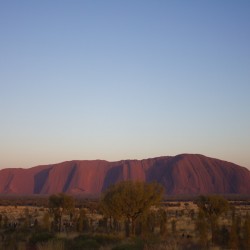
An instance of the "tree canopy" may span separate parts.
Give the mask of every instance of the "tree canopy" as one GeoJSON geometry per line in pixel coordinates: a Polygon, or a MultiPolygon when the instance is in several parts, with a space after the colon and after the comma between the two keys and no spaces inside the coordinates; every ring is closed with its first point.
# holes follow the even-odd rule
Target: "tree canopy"
{"type": "Polygon", "coordinates": [[[144,182],[132,181],[124,181],[119,183],[108,188],[101,198],[100,206],[103,212],[106,216],[111,216],[116,219],[125,219],[129,224],[131,221],[132,227],[132,233],[134,229],[134,223],[137,218],[145,213],[149,210],[151,206],[156,205],[162,200],[164,191],[163,187],[159,184],[154,182],[149,184],[144,182]]]}
{"type": "Polygon", "coordinates": [[[74,198],[70,196],[63,193],[59,193],[61,194],[55,194],[50,196],[49,199],[49,207],[51,210],[58,209],[63,210],[63,212],[70,212],[75,207],[75,203],[74,198]]]}
{"type": "Polygon", "coordinates": [[[210,225],[212,236],[212,242],[215,242],[217,238],[218,234],[218,218],[224,213],[228,210],[229,205],[227,200],[221,196],[217,195],[211,195],[207,196],[200,196],[196,202],[197,206],[198,206],[200,215],[204,216],[210,225]]]}
{"type": "Polygon", "coordinates": [[[198,199],[196,203],[199,209],[203,211],[207,217],[214,218],[215,218],[219,217],[222,213],[226,212],[229,206],[228,203],[228,201],[222,197],[218,195],[211,195],[209,196],[200,196],[198,199]]]}
{"type": "Polygon", "coordinates": [[[50,196],[49,199],[49,208],[50,212],[54,215],[55,227],[57,230],[61,231],[62,215],[66,213],[72,214],[74,210],[75,206],[75,202],[74,198],[63,193],[59,193],[61,194],[55,194],[50,196]]]}

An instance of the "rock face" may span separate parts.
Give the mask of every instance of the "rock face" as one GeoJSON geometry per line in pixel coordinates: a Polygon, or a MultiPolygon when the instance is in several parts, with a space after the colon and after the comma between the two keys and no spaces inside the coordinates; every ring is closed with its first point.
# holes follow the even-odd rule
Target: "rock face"
{"type": "Polygon", "coordinates": [[[34,194],[50,194],[62,192],[79,195],[98,195],[110,185],[119,181],[131,179],[149,182],[156,181],[162,184],[165,188],[166,194],[207,194],[211,193],[224,194],[250,194],[250,170],[231,163],[199,155],[187,154],[183,154],[172,157],[161,157],[143,160],[127,160],[115,162],[109,162],[100,160],[88,161],[70,161],[57,164],[40,166],[27,169],[13,168],[0,170],[0,194],[25,194],[29,195],[34,194]]]}

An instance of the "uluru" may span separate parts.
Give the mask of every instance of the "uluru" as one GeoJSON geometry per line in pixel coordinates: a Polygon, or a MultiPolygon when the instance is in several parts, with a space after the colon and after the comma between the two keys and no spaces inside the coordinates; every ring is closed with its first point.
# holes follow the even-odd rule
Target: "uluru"
{"type": "Polygon", "coordinates": [[[156,181],[164,186],[166,194],[171,195],[188,194],[188,195],[211,194],[250,194],[250,172],[248,169],[229,162],[216,159],[197,154],[182,154],[175,156],[166,156],[141,160],[123,160],[114,162],[110,162],[102,160],[74,160],[55,164],[38,166],[26,169],[20,168],[8,168],[0,170],[0,194],[6,194],[27,195],[40,194],[44,195],[62,192],[74,195],[98,195],[112,184],[116,183],[123,180],[136,180],[149,182],[156,181]]]}

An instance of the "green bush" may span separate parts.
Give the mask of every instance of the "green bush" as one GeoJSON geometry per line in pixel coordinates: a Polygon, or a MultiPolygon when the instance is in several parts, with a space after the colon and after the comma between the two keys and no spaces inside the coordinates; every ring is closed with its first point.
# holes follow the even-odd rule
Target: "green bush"
{"type": "Polygon", "coordinates": [[[103,246],[105,245],[116,244],[120,242],[121,240],[122,239],[118,237],[113,235],[98,234],[93,236],[92,235],[92,239],[96,240],[99,244],[103,246]]]}
{"type": "Polygon", "coordinates": [[[84,234],[74,238],[73,242],[68,242],[67,244],[71,246],[68,248],[77,249],[98,249],[102,246],[113,245],[118,243],[122,240],[120,238],[115,236],[109,235],[100,234],[94,235],[84,234]]]}
{"type": "Polygon", "coordinates": [[[38,243],[37,245],[37,249],[40,250],[62,250],[66,249],[64,247],[64,243],[61,241],[47,241],[49,242],[38,243]]]}
{"type": "Polygon", "coordinates": [[[127,244],[122,244],[112,248],[112,250],[143,250],[143,245],[133,244],[125,243],[127,244]]]}
{"type": "Polygon", "coordinates": [[[37,233],[38,232],[32,234],[30,239],[30,243],[34,245],[38,243],[46,242],[53,239],[54,237],[55,236],[51,233],[47,232],[41,232],[37,233]]]}
{"type": "Polygon", "coordinates": [[[83,250],[81,249],[89,250],[87,249],[92,250],[98,250],[101,246],[96,240],[92,239],[84,239],[80,240],[74,241],[73,246],[72,246],[74,250],[83,250]]]}
{"type": "Polygon", "coordinates": [[[123,243],[112,248],[112,250],[143,250],[144,248],[144,243],[141,239],[137,238],[132,242],[127,243],[123,243]]]}

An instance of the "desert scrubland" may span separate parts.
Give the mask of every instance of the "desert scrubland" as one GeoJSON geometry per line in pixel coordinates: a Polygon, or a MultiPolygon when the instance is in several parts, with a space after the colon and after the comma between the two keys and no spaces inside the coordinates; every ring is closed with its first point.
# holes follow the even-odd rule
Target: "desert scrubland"
{"type": "MultiPolygon", "coordinates": [[[[113,214],[108,215],[103,208],[102,199],[96,200],[74,198],[65,194],[61,196],[67,200],[66,205],[51,206],[51,197],[43,198],[43,202],[36,202],[34,198],[27,201],[30,205],[8,205],[8,199],[3,199],[0,208],[0,249],[27,249],[31,250],[60,249],[97,249],[104,250],[141,249],[145,250],[168,249],[249,249],[250,229],[250,200],[228,201],[220,196],[210,196],[196,197],[192,200],[182,200],[162,201],[155,205],[150,207],[147,211],[136,218],[133,231],[132,220],[128,220],[123,216],[117,217],[113,214]],[[209,205],[212,211],[205,210],[209,205]],[[207,201],[208,197],[212,199],[207,201]],[[35,205],[30,203],[39,203],[35,205]]],[[[21,203],[26,203],[24,198],[21,203]]],[[[14,202],[12,197],[10,203],[14,202]]],[[[58,195],[53,197],[62,197],[58,195]]]]}

